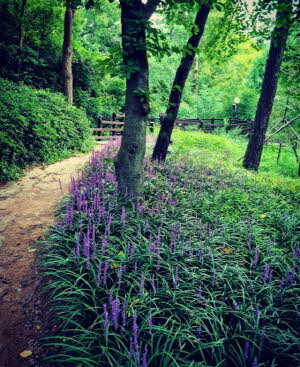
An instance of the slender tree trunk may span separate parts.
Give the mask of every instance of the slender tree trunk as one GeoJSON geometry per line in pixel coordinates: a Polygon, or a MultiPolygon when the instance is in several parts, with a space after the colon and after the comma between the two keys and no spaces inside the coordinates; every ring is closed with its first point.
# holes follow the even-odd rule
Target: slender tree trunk
{"type": "Polygon", "coordinates": [[[122,45],[123,51],[123,63],[126,74],[127,72],[126,87],[125,123],[120,150],[115,158],[115,166],[119,190],[121,194],[127,193],[133,196],[138,196],[142,188],[142,178],[143,159],[145,154],[146,132],[146,119],[149,112],[149,82],[148,77],[149,71],[146,47],[146,27],[147,21],[158,5],[159,0],[148,1],[147,5],[144,5],[141,0],[121,0],[122,45]]]}
{"type": "Polygon", "coordinates": [[[165,160],[173,129],[180,105],[183,91],[188,76],[195,57],[195,54],[204,31],[205,25],[211,8],[207,5],[202,5],[197,14],[195,21],[196,30],[193,30],[193,34],[188,41],[186,48],[188,50],[181,60],[178,68],[176,74],[170,94],[168,106],[165,116],[163,119],[160,130],[153,153],[152,159],[161,161],[165,160]]]}
{"type": "Polygon", "coordinates": [[[25,11],[27,3],[27,0],[22,0],[20,15],[19,29],[18,42],[19,49],[18,52],[18,66],[17,71],[18,79],[20,82],[21,77],[22,57],[23,52],[24,34],[24,27],[23,27],[25,11]]]}
{"type": "Polygon", "coordinates": [[[278,75],[282,61],[283,53],[285,49],[291,22],[292,4],[292,0],[278,0],[276,20],[275,27],[272,33],[270,47],[265,69],[261,92],[257,107],[256,114],[251,134],[249,140],[243,163],[244,168],[251,170],[257,170],[259,166],[266,134],[276,92],[278,79],[278,75]]]}
{"type": "Polygon", "coordinates": [[[72,61],[72,39],[73,19],[75,14],[75,10],[71,8],[69,3],[67,0],[64,22],[64,35],[63,48],[62,67],[62,71],[64,94],[68,102],[73,103],[73,84],[72,61]]]}

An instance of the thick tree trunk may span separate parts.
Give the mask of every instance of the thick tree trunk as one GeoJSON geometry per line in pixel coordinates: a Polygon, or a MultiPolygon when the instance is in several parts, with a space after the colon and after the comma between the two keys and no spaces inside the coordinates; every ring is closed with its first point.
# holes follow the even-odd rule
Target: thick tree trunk
{"type": "Polygon", "coordinates": [[[168,106],[165,116],[163,119],[160,130],[153,153],[152,159],[161,161],[165,160],[173,129],[180,105],[183,91],[188,76],[195,57],[196,49],[198,48],[200,40],[203,34],[206,22],[211,8],[207,5],[202,5],[197,14],[195,21],[196,30],[193,30],[193,34],[188,41],[186,48],[188,50],[181,60],[178,68],[176,74],[170,94],[168,106]]]}
{"type": "Polygon", "coordinates": [[[243,163],[244,168],[251,170],[257,170],[259,166],[266,134],[276,92],[278,79],[278,75],[282,61],[282,57],[286,44],[290,27],[292,8],[292,0],[278,0],[278,4],[275,27],[272,34],[269,52],[266,64],[261,92],[257,107],[256,114],[251,134],[249,140],[243,163]]]}
{"type": "Polygon", "coordinates": [[[63,47],[62,68],[63,86],[64,90],[64,94],[68,102],[73,103],[73,85],[72,62],[72,39],[73,19],[75,14],[75,10],[70,7],[68,3],[67,4],[65,13],[64,24],[64,36],[63,47]]]}
{"type": "Polygon", "coordinates": [[[143,160],[145,152],[146,132],[146,119],[149,112],[149,84],[148,77],[149,71],[146,47],[146,27],[147,21],[150,16],[155,10],[159,1],[148,1],[148,15],[145,6],[140,0],[131,0],[133,1],[121,0],[122,41],[124,70],[127,74],[126,85],[126,95],[125,122],[122,140],[120,149],[115,159],[115,165],[119,191],[123,194],[127,193],[135,197],[138,196],[142,188],[142,176],[143,160]]]}

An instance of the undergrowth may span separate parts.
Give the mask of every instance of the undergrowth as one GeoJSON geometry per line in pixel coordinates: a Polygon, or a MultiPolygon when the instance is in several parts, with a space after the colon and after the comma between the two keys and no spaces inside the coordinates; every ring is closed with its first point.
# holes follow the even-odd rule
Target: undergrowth
{"type": "Polygon", "coordinates": [[[52,163],[58,160],[66,158],[76,151],[87,151],[91,149],[94,143],[91,137],[89,122],[86,116],[85,112],[69,104],[60,93],[52,93],[48,90],[39,90],[20,84],[15,83],[0,79],[0,122],[1,126],[0,137],[0,182],[3,182],[20,177],[24,168],[30,165],[43,162],[52,163]]]}
{"type": "Polygon", "coordinates": [[[226,133],[220,129],[213,134],[210,134],[199,131],[183,131],[179,129],[175,129],[172,135],[173,144],[170,149],[171,155],[175,155],[180,159],[181,156],[186,159],[188,157],[190,161],[217,169],[220,168],[238,174],[242,171],[244,176],[248,175],[249,178],[263,182],[267,181],[273,185],[284,186],[300,190],[299,178],[297,178],[299,165],[296,160],[292,147],[290,146],[283,147],[280,158],[277,164],[278,146],[272,144],[264,146],[262,157],[258,173],[245,171],[242,168],[242,158],[246,151],[247,141],[246,137],[240,135],[238,130],[234,130],[226,133]]]}
{"type": "Polygon", "coordinates": [[[146,161],[144,195],[137,203],[128,198],[121,200],[118,195],[112,161],[114,146],[110,143],[103,152],[94,153],[89,166],[82,176],[71,182],[70,194],[62,203],[57,222],[41,245],[41,261],[44,275],[49,281],[46,290],[51,297],[50,303],[56,315],[60,333],[49,337],[45,343],[56,350],[45,359],[53,366],[125,366],[160,367],[181,366],[215,367],[246,366],[297,366],[300,360],[298,332],[299,328],[299,230],[298,197],[292,190],[275,187],[244,175],[237,175],[227,171],[199,165],[190,160],[171,158],[165,165],[157,165],[146,161]]]}

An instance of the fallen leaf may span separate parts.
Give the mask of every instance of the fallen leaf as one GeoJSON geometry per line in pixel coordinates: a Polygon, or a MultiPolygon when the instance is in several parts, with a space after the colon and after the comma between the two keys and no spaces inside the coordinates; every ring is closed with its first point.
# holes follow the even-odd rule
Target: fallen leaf
{"type": "Polygon", "coordinates": [[[226,254],[231,254],[232,253],[232,249],[228,248],[224,248],[222,249],[225,255],[226,254]]]}
{"type": "Polygon", "coordinates": [[[36,327],[39,331],[41,328],[41,326],[40,325],[36,325],[36,327]]]}
{"type": "Polygon", "coordinates": [[[21,357],[26,358],[32,355],[32,351],[28,350],[25,350],[19,354],[21,357]]]}
{"type": "Polygon", "coordinates": [[[260,217],[261,218],[263,219],[267,217],[267,214],[261,214],[260,217]]]}
{"type": "Polygon", "coordinates": [[[36,248],[32,248],[27,251],[29,252],[32,253],[30,252],[35,252],[37,249],[36,248]]]}
{"type": "Polygon", "coordinates": [[[122,251],[121,250],[118,254],[118,258],[119,256],[122,260],[123,259],[126,257],[124,252],[122,251]]]}
{"type": "Polygon", "coordinates": [[[118,264],[116,263],[112,263],[114,264],[111,264],[110,268],[111,266],[111,269],[117,269],[118,268],[118,264]]]}

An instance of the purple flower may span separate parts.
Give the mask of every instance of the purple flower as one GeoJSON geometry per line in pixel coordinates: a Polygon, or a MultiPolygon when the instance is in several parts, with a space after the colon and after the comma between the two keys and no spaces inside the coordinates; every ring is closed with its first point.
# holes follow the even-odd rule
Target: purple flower
{"type": "Polygon", "coordinates": [[[149,326],[149,334],[151,335],[153,334],[152,330],[153,326],[153,318],[151,310],[150,312],[148,324],[149,326]]]}
{"type": "Polygon", "coordinates": [[[213,287],[216,283],[216,277],[217,275],[215,270],[214,269],[212,276],[212,285],[213,287]]]}
{"type": "Polygon", "coordinates": [[[142,366],[140,367],[147,367],[147,356],[148,350],[146,346],[145,347],[144,352],[142,358],[142,366]]]}
{"type": "Polygon", "coordinates": [[[263,279],[264,283],[267,283],[269,279],[270,273],[270,266],[267,264],[265,264],[264,267],[263,275],[263,279]]]}
{"type": "Polygon", "coordinates": [[[120,310],[120,301],[117,297],[116,299],[112,301],[111,305],[112,319],[114,326],[115,330],[119,329],[118,328],[118,322],[120,310]]]}
{"type": "Polygon", "coordinates": [[[298,248],[293,249],[293,258],[295,259],[299,259],[300,257],[300,247],[296,247],[298,248]]]}
{"type": "Polygon", "coordinates": [[[125,225],[126,219],[126,212],[125,207],[122,207],[121,218],[121,222],[124,226],[125,225]]]}
{"type": "Polygon", "coordinates": [[[203,263],[202,262],[203,258],[203,253],[204,253],[203,249],[200,249],[199,252],[199,262],[203,263]]]}
{"type": "Polygon", "coordinates": [[[143,293],[145,280],[145,276],[144,273],[142,273],[141,280],[139,288],[139,295],[142,295],[143,293]]]}
{"type": "Polygon", "coordinates": [[[154,295],[156,294],[156,289],[154,275],[153,275],[151,280],[150,281],[150,282],[152,286],[154,295]]]}
{"type": "Polygon", "coordinates": [[[248,342],[246,342],[244,347],[244,351],[243,355],[245,360],[247,360],[249,356],[249,351],[250,343],[248,342]]]}
{"type": "Polygon", "coordinates": [[[107,247],[108,241],[107,236],[105,236],[102,241],[102,245],[101,250],[103,256],[104,254],[105,256],[107,247]]]}
{"type": "Polygon", "coordinates": [[[258,263],[259,259],[259,251],[257,246],[255,249],[254,255],[253,266],[256,267],[258,263]]]}
{"type": "Polygon", "coordinates": [[[106,226],[106,234],[109,235],[110,233],[112,221],[112,217],[110,212],[107,217],[106,226]]]}
{"type": "Polygon", "coordinates": [[[252,367],[257,367],[258,366],[258,362],[256,357],[255,357],[252,364],[252,367]]]}
{"type": "Polygon", "coordinates": [[[262,330],[260,341],[260,351],[262,350],[265,340],[267,336],[266,331],[266,326],[264,326],[262,330]]]}
{"type": "Polygon", "coordinates": [[[105,174],[105,179],[106,181],[115,182],[116,180],[116,176],[112,173],[108,171],[106,171],[105,174]]]}
{"type": "Polygon", "coordinates": [[[176,267],[175,273],[173,277],[173,285],[176,287],[178,285],[179,275],[179,269],[180,268],[176,267]]]}
{"type": "Polygon", "coordinates": [[[126,318],[127,304],[127,297],[125,296],[123,305],[122,306],[122,325],[125,329],[126,324],[126,320],[127,316],[126,318]]]}
{"type": "MultiPolygon", "coordinates": [[[[118,273],[118,285],[120,286],[122,280],[123,272],[124,269],[122,265],[120,265],[118,273]]],[[[126,270],[126,266],[124,266],[125,268],[126,270]]]]}
{"type": "Polygon", "coordinates": [[[109,325],[109,319],[107,309],[107,304],[103,304],[104,316],[104,326],[106,330],[108,329],[109,325]]]}

